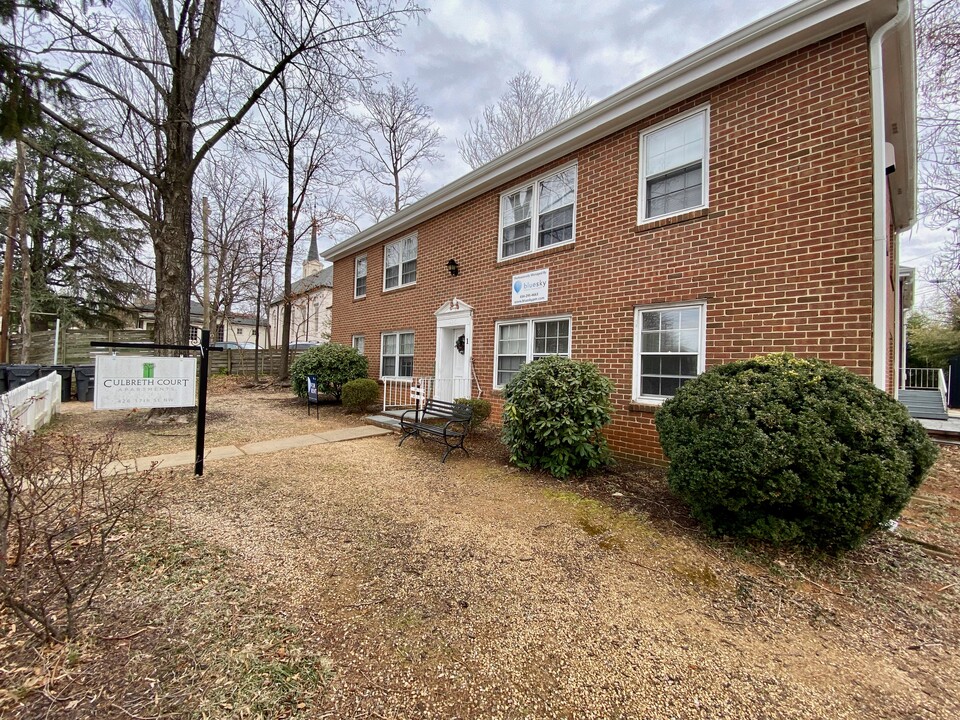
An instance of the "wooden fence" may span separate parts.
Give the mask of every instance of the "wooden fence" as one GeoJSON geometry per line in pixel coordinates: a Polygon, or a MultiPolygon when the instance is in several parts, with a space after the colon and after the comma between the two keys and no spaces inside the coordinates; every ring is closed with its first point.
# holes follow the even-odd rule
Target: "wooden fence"
{"type": "MultiPolygon", "coordinates": [[[[92,365],[97,355],[109,353],[109,349],[89,347],[91,342],[153,342],[153,330],[110,330],[70,329],[62,330],[56,361],[54,361],[54,331],[40,331],[32,333],[28,364],[53,365],[92,365]]],[[[254,376],[255,352],[251,349],[210,352],[210,374],[221,372],[228,374],[254,376]]],[[[279,373],[281,351],[277,349],[268,349],[257,352],[261,375],[270,376],[279,373]]],[[[9,358],[12,364],[20,364],[21,337],[15,334],[11,337],[9,358]]],[[[151,351],[135,351],[124,348],[123,354],[139,353],[152,355],[151,351]]],[[[291,363],[300,352],[291,351],[291,363]]]]}
{"type": "MultiPolygon", "coordinates": [[[[56,358],[54,359],[55,331],[36,331],[31,334],[31,340],[27,364],[54,365],[86,365],[93,364],[95,356],[109,351],[99,348],[91,348],[90,342],[153,342],[153,330],[132,330],[62,329],[56,358]]],[[[10,339],[9,363],[21,364],[22,336],[13,334],[10,339]]]]}

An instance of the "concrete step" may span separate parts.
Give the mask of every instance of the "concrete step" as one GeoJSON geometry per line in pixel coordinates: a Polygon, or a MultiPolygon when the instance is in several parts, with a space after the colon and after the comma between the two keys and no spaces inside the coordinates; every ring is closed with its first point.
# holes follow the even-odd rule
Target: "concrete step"
{"type": "Polygon", "coordinates": [[[936,420],[948,420],[947,410],[943,403],[942,398],[938,390],[901,390],[899,394],[899,401],[905,405],[911,417],[936,420]]]}
{"type": "Polygon", "coordinates": [[[364,418],[364,423],[395,431],[400,431],[400,425],[399,418],[388,415],[380,414],[368,416],[364,418]]]}

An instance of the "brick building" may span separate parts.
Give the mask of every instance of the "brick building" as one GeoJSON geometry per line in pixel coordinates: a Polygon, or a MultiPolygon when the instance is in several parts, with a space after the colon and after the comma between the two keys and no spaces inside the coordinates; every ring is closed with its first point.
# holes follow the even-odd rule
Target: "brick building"
{"type": "Polygon", "coordinates": [[[524,362],[552,352],[594,362],[614,383],[614,420],[605,433],[616,453],[649,462],[662,459],[653,422],[654,410],[687,379],[715,364],[776,350],[812,355],[846,366],[893,393],[899,357],[897,235],[915,222],[915,64],[911,5],[894,0],[804,0],[767,17],[646,78],[327,251],[334,264],[332,340],[361,346],[388,395],[413,377],[432,377],[437,397],[481,395],[492,400],[495,420],[502,406],[500,389],[524,362]]]}

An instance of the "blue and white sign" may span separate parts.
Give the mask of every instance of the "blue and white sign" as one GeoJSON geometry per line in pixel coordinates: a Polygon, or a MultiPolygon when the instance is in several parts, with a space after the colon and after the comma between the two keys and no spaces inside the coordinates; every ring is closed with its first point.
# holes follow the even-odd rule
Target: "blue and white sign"
{"type": "Polygon", "coordinates": [[[546,302],[548,298],[549,276],[549,269],[543,269],[513,276],[512,287],[512,305],[514,306],[532,303],[546,302]]]}

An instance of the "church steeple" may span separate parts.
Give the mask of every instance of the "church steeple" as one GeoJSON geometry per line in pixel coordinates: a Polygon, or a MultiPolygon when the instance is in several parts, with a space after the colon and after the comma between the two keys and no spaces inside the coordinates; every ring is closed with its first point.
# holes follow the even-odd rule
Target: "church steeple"
{"type": "Polygon", "coordinates": [[[312,221],[311,240],[311,244],[306,259],[303,263],[303,277],[319,273],[322,268],[318,251],[317,236],[317,221],[315,216],[312,221]]]}

